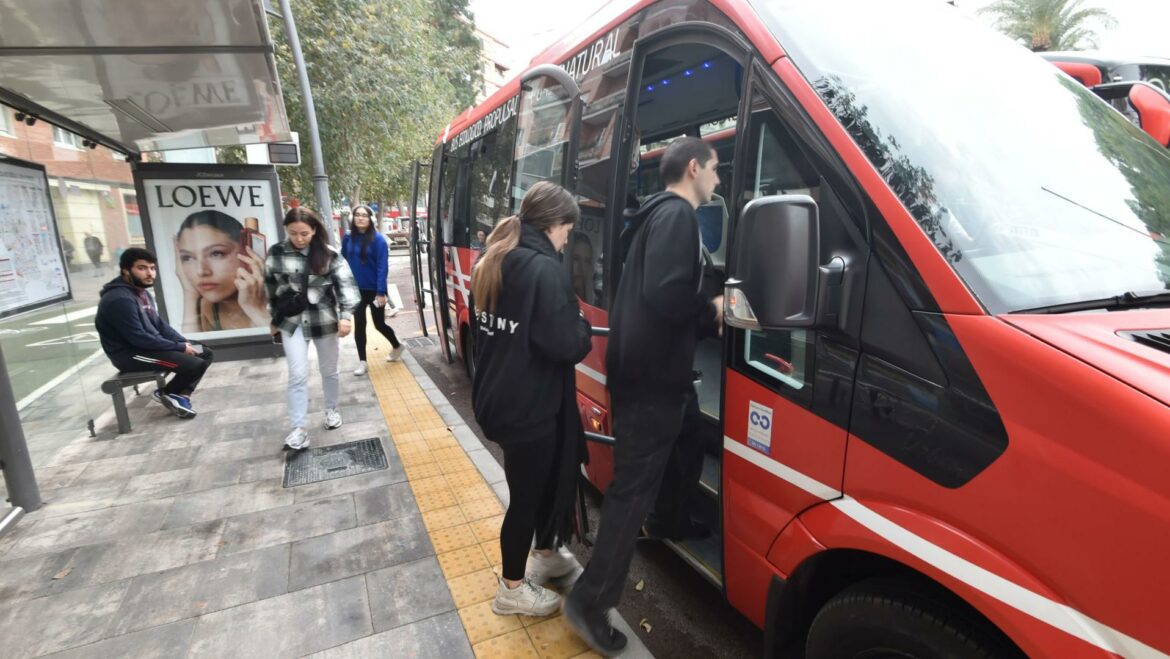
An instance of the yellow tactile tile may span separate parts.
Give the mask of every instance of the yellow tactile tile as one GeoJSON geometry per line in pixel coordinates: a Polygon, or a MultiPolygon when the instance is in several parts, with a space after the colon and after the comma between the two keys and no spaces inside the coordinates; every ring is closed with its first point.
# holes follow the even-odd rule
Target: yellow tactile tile
{"type": "Polygon", "coordinates": [[[416,495],[437,491],[447,491],[452,489],[449,483],[444,476],[438,474],[433,477],[424,478],[416,480],[412,479],[410,484],[416,495]]]}
{"type": "Polygon", "coordinates": [[[487,568],[453,578],[448,583],[456,608],[464,608],[476,604],[493,600],[498,588],[498,578],[490,569],[487,568]]]}
{"type": "Polygon", "coordinates": [[[416,499],[420,512],[426,513],[443,508],[448,508],[459,504],[458,500],[454,492],[449,489],[423,493],[417,496],[416,499]]]}
{"type": "Polygon", "coordinates": [[[518,630],[474,645],[473,649],[477,659],[539,659],[539,655],[524,630],[518,630]]]}
{"type": "Polygon", "coordinates": [[[411,454],[400,454],[400,459],[404,466],[414,466],[436,462],[433,452],[426,450],[428,451],[411,454]]]}
{"type": "Polygon", "coordinates": [[[502,514],[473,521],[470,525],[480,543],[481,542],[498,539],[504,516],[502,514]]]}
{"type": "Polygon", "coordinates": [[[410,457],[432,453],[431,449],[427,444],[425,440],[416,440],[407,442],[399,442],[395,443],[395,450],[402,456],[410,456],[410,457]]]}
{"type": "Polygon", "coordinates": [[[438,429],[423,430],[420,434],[427,439],[442,439],[452,437],[450,431],[445,427],[438,429]]]}
{"type": "Polygon", "coordinates": [[[524,634],[521,624],[516,615],[501,616],[494,613],[491,609],[491,602],[487,601],[457,610],[462,621],[470,642],[474,645],[483,641],[500,636],[518,630],[524,634]]]}
{"type": "Polygon", "coordinates": [[[525,627],[535,648],[542,659],[569,659],[589,650],[588,646],[565,624],[563,616],[557,616],[549,620],[525,627]]]}
{"type": "Polygon", "coordinates": [[[463,487],[479,484],[484,482],[482,477],[478,472],[473,469],[453,472],[445,474],[446,481],[452,488],[463,487]]]}
{"type": "Polygon", "coordinates": [[[465,503],[459,504],[463,511],[468,521],[473,521],[495,516],[503,513],[504,511],[498,499],[494,495],[489,498],[484,498],[465,503]]]}
{"type": "Polygon", "coordinates": [[[404,466],[408,479],[413,481],[420,480],[436,476],[441,476],[443,472],[438,462],[433,462],[409,467],[404,466]]]}
{"type": "Polygon", "coordinates": [[[459,506],[454,506],[447,508],[442,508],[432,511],[422,512],[422,516],[424,524],[430,533],[439,530],[455,526],[464,524],[468,521],[459,506]]]}
{"type": "MultiPolygon", "coordinates": [[[[449,435],[445,437],[435,438],[431,438],[424,440],[427,447],[436,452],[447,449],[454,449],[460,451],[461,456],[462,450],[456,439],[449,435]]],[[[439,459],[442,460],[441,456],[439,459]]]]}
{"type": "Polygon", "coordinates": [[[502,559],[500,545],[498,539],[478,543],[482,550],[490,565],[494,565],[502,563],[502,559]]]}
{"type": "Polygon", "coordinates": [[[490,487],[483,483],[479,483],[468,486],[464,486],[452,487],[460,503],[462,503],[496,496],[494,492],[490,487]]]}
{"type": "Polygon", "coordinates": [[[465,471],[470,471],[479,476],[478,471],[476,471],[475,466],[466,456],[461,456],[453,458],[438,461],[440,468],[444,474],[452,474],[465,471]]]}
{"type": "Polygon", "coordinates": [[[429,534],[436,553],[441,554],[480,543],[470,525],[465,524],[435,531],[429,534]]]}
{"type": "Polygon", "coordinates": [[[477,545],[472,545],[437,555],[437,559],[445,576],[449,580],[453,578],[488,568],[489,564],[485,557],[481,548],[477,545]]]}

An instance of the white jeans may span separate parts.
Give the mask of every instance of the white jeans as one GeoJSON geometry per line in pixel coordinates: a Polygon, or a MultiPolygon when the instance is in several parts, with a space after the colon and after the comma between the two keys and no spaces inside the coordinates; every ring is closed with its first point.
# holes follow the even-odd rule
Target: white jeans
{"type": "MultiPolygon", "coordinates": [[[[292,335],[282,330],[283,346],[289,371],[288,392],[288,414],[290,426],[294,428],[307,428],[308,392],[308,340],[304,337],[303,328],[298,327],[292,335]]],[[[326,410],[337,408],[339,397],[339,336],[335,333],[312,339],[316,349],[323,386],[326,410]]]]}

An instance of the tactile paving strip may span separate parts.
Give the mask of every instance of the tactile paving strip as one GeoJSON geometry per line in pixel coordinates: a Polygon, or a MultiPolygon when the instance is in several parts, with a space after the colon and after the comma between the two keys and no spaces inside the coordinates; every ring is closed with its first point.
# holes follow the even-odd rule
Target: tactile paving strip
{"type": "Polygon", "coordinates": [[[340,478],[387,468],[387,458],[379,438],[370,438],[344,444],[313,448],[296,452],[291,452],[286,456],[283,485],[286,488],[340,478]]]}

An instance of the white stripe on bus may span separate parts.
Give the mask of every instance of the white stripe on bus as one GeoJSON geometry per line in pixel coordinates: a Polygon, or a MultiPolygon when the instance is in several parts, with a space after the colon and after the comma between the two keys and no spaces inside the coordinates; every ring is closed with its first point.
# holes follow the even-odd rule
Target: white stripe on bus
{"type": "Polygon", "coordinates": [[[725,436],[724,441],[724,448],[731,453],[823,500],[834,499],[841,496],[841,492],[829,486],[823,484],[762,453],[734,440],[729,437],[725,436]]]}
{"type": "Polygon", "coordinates": [[[576,370],[604,386],[606,385],[607,380],[605,375],[583,364],[576,364],[576,370]]]}

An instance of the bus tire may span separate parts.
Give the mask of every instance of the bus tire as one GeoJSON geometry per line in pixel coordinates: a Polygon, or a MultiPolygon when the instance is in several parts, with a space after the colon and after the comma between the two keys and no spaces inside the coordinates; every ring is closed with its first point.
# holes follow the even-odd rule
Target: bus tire
{"type": "Polygon", "coordinates": [[[1024,656],[1006,637],[975,611],[939,588],[902,579],[875,578],[851,586],[830,599],[818,612],[809,630],[806,646],[806,659],[862,659],[894,657],[974,659],[1015,658],[1024,656]]]}

